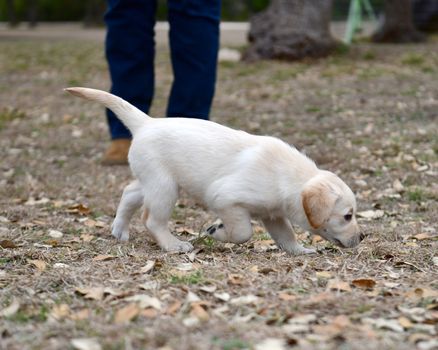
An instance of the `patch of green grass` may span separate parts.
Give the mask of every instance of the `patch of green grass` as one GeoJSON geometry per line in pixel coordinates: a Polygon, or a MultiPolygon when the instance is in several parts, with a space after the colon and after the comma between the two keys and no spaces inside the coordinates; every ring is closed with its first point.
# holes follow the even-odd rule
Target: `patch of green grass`
{"type": "Polygon", "coordinates": [[[78,228],[71,227],[67,228],[64,232],[67,234],[70,234],[76,236],[78,236],[82,234],[83,233],[83,229],[82,228],[78,228]]]}
{"type": "Polygon", "coordinates": [[[373,175],[377,177],[381,177],[383,175],[383,171],[380,169],[376,169],[373,174],[373,175]]]}
{"type": "Polygon", "coordinates": [[[10,258],[0,258],[0,265],[4,265],[12,261],[10,258]]]}
{"type": "Polygon", "coordinates": [[[31,321],[32,319],[32,317],[28,314],[23,311],[19,310],[12,316],[8,318],[10,320],[17,323],[26,323],[31,321]]]}
{"type": "Polygon", "coordinates": [[[401,93],[404,96],[416,96],[418,89],[414,88],[409,88],[411,89],[406,90],[401,93]]]}
{"type": "Polygon", "coordinates": [[[208,236],[204,236],[203,238],[202,236],[202,243],[209,248],[213,248],[215,245],[217,241],[213,238],[208,236]]]}
{"type": "Polygon", "coordinates": [[[342,56],[347,55],[350,51],[350,46],[341,42],[342,43],[337,44],[334,50],[334,54],[340,56],[342,56]]]}
{"type": "Polygon", "coordinates": [[[171,219],[174,221],[184,221],[185,219],[185,213],[184,209],[178,208],[180,207],[175,207],[172,213],[171,219]]]}
{"type": "Polygon", "coordinates": [[[383,75],[390,73],[389,71],[378,67],[369,66],[362,69],[358,72],[357,77],[364,80],[376,78],[380,77],[383,75]]]}
{"type": "Polygon", "coordinates": [[[239,63],[240,62],[225,61],[223,61],[219,63],[220,68],[230,69],[234,69],[234,68],[238,67],[239,63]]]}
{"type": "Polygon", "coordinates": [[[5,108],[1,110],[0,111],[0,130],[2,130],[6,125],[6,124],[15,119],[21,119],[27,116],[26,115],[25,113],[17,109],[11,109],[5,108]]]}
{"type": "Polygon", "coordinates": [[[424,191],[420,188],[415,188],[415,189],[407,191],[406,194],[409,201],[418,202],[424,201],[426,199],[426,195],[424,191]]]}
{"type": "Polygon", "coordinates": [[[434,73],[436,71],[434,67],[432,66],[430,66],[426,65],[428,66],[423,66],[421,69],[422,72],[427,73],[434,73]]]}
{"type": "Polygon", "coordinates": [[[410,53],[405,55],[404,55],[401,60],[401,63],[406,65],[417,66],[422,65],[426,62],[425,61],[424,57],[415,53],[410,53]]]}
{"type": "Polygon", "coordinates": [[[219,339],[216,337],[212,339],[212,343],[217,346],[219,346],[223,350],[229,350],[246,349],[250,349],[251,345],[246,341],[238,338],[224,339],[226,340],[219,339]]]}
{"type": "Polygon", "coordinates": [[[363,59],[366,60],[375,60],[376,58],[376,54],[372,51],[368,51],[363,54],[363,59]]]}
{"type": "Polygon", "coordinates": [[[286,66],[280,66],[279,69],[273,72],[270,77],[270,82],[286,81],[294,78],[305,70],[305,66],[304,65],[296,64],[289,64],[286,66]]]}
{"type": "Polygon", "coordinates": [[[305,111],[308,113],[317,113],[321,112],[321,108],[316,106],[311,106],[307,107],[305,111]]]}
{"type": "Polygon", "coordinates": [[[190,274],[181,276],[173,275],[170,278],[170,283],[174,284],[178,284],[193,285],[201,283],[204,279],[204,278],[201,271],[199,270],[190,274]]]}
{"type": "Polygon", "coordinates": [[[273,238],[267,233],[263,233],[257,236],[258,240],[270,240],[273,238]]]}
{"type": "Polygon", "coordinates": [[[241,77],[254,76],[259,74],[260,72],[270,68],[270,63],[268,62],[261,61],[255,63],[247,64],[240,67],[242,68],[236,71],[236,76],[241,77]]]}
{"type": "Polygon", "coordinates": [[[362,304],[360,305],[356,308],[356,312],[359,313],[365,313],[373,309],[374,308],[370,305],[366,304],[362,304]]]}
{"type": "Polygon", "coordinates": [[[48,307],[44,305],[42,305],[37,311],[36,313],[28,313],[23,310],[18,310],[15,314],[8,318],[12,321],[18,323],[39,322],[45,322],[47,319],[49,311],[48,307]]]}

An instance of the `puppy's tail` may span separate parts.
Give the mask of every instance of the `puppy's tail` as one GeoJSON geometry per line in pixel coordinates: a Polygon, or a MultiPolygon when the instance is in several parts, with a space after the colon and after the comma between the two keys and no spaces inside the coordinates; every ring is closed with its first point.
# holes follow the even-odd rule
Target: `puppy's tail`
{"type": "Polygon", "coordinates": [[[134,136],[136,131],[153,119],[123,99],[109,93],[99,90],[80,87],[72,87],[64,89],[64,90],[76,96],[101,103],[116,114],[127,128],[128,128],[134,136]]]}

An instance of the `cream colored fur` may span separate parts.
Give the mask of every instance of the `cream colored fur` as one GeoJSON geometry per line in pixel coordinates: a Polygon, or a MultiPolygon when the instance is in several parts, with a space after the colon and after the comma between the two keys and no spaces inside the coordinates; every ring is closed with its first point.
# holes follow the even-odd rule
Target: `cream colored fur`
{"type": "Polygon", "coordinates": [[[293,254],[312,253],[313,249],[305,248],[297,242],[291,223],[296,224],[342,246],[353,247],[361,241],[355,216],[356,208],[355,198],[349,187],[333,173],[318,169],[314,162],[293,147],[276,138],[265,136],[256,136],[229,128],[210,121],[184,118],[151,118],[122,99],[102,91],[85,88],[70,88],[66,90],[74,95],[98,102],[113,110],[134,135],[129,155],[129,163],[136,180],[126,187],[123,193],[112,228],[112,234],[122,240],[129,240],[128,228],[130,220],[136,210],[142,207],[145,226],[165,251],[189,251],[194,248],[190,243],[177,239],[167,228],[180,188],[204,204],[221,218],[223,224],[210,231],[213,237],[222,241],[240,243],[247,241],[252,235],[251,216],[260,218],[279,247],[293,254]],[[349,213],[353,215],[349,221],[345,217],[349,213]]]}

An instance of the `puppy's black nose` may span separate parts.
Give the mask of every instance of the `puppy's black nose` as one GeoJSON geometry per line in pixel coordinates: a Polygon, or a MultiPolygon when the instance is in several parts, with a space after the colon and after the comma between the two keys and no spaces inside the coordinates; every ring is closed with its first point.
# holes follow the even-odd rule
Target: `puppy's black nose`
{"type": "Polygon", "coordinates": [[[360,236],[360,241],[361,241],[367,236],[365,234],[361,233],[360,236]]]}

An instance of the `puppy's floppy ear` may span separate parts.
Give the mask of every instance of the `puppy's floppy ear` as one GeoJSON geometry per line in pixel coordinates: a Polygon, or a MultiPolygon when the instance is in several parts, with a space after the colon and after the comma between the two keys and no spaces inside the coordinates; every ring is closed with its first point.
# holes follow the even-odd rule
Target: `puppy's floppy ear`
{"type": "Polygon", "coordinates": [[[323,182],[317,182],[315,183],[311,183],[306,185],[301,195],[303,208],[311,228],[316,229],[320,228],[329,217],[338,196],[330,186],[323,182]]]}

